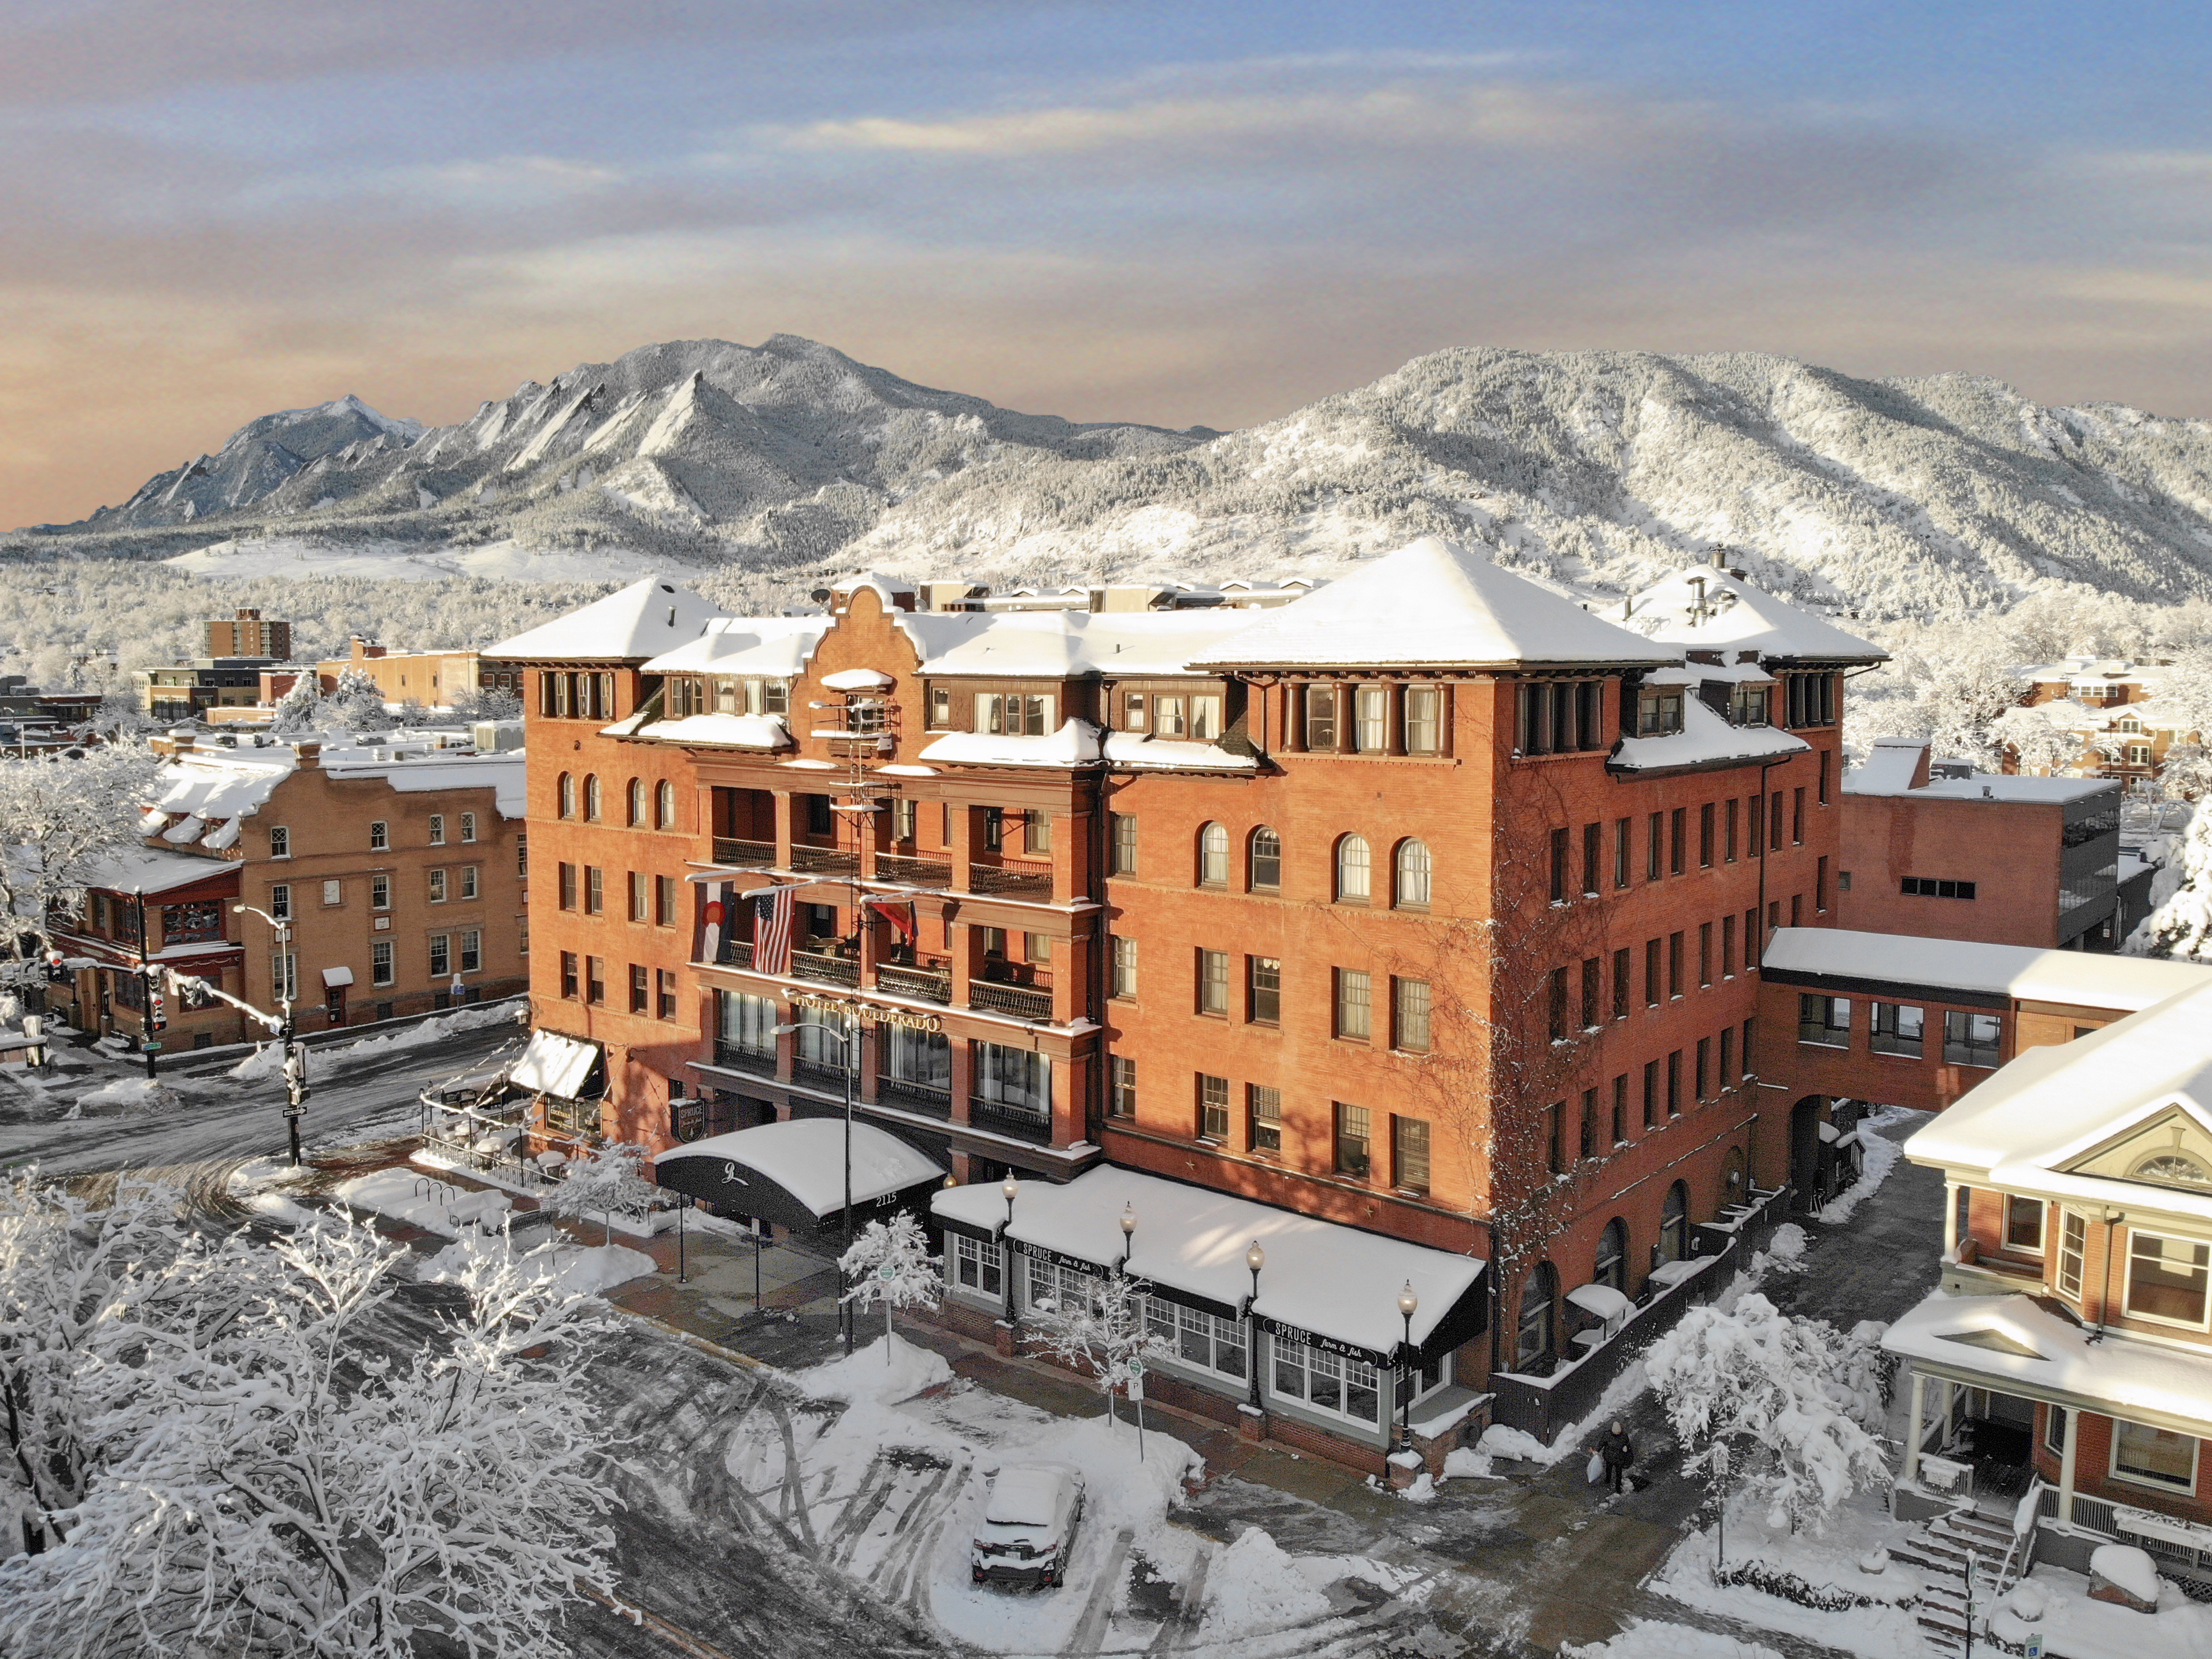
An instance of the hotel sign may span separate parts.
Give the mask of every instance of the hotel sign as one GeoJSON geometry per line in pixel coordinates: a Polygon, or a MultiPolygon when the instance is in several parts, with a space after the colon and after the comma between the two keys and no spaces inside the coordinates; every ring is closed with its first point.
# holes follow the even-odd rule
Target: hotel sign
{"type": "Polygon", "coordinates": [[[792,998],[793,1006],[817,1012],[856,1017],[878,1024],[890,1025],[933,1033],[944,1030],[943,1016],[896,1006],[800,992],[792,998]]]}

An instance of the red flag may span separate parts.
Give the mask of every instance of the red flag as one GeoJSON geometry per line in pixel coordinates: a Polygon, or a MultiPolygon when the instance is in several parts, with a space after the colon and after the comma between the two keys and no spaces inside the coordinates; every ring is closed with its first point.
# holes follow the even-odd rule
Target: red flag
{"type": "Polygon", "coordinates": [[[866,902],[867,910],[880,916],[889,923],[904,943],[910,945],[916,941],[918,929],[913,901],[870,899],[866,902]]]}

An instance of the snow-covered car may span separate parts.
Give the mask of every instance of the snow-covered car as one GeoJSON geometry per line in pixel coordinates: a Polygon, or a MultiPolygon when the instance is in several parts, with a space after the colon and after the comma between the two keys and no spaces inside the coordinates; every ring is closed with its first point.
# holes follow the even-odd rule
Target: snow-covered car
{"type": "Polygon", "coordinates": [[[1058,1463],[1005,1465],[993,1478],[971,1551],[972,1581],[1029,1588],[1054,1588],[1063,1583],[1085,1494],[1082,1474],[1072,1466],[1058,1463]]]}

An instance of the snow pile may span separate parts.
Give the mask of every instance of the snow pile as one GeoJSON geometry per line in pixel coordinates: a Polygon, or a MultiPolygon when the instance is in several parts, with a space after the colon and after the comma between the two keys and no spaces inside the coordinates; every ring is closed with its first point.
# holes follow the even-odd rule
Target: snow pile
{"type": "Polygon", "coordinates": [[[2100,1577],[2142,1601],[2154,1603],[2159,1600],[2160,1579],[2148,1554],[2139,1547],[2110,1543],[2095,1549],[2090,1559],[2092,1577],[2100,1577]]]}
{"type": "Polygon", "coordinates": [[[460,1237],[464,1228],[478,1231],[498,1229],[513,1204],[507,1194],[495,1191],[472,1191],[401,1168],[381,1170],[345,1181],[332,1189],[335,1195],[353,1208],[368,1210],[450,1238],[460,1237]]]}
{"type": "Polygon", "coordinates": [[[2130,1659],[2197,1659],[2212,1650],[2212,1607],[2191,1601],[2177,1585],[2151,1576],[2158,1610],[2149,1615],[2120,1605],[2088,1599],[2089,1581],[2079,1574],[2047,1565],[2040,1565],[1996,1607],[1989,1622],[1990,1635],[2018,1648],[2031,1633],[2041,1633],[2046,1652],[2087,1656],[2125,1655],[2130,1659]]]}
{"type": "Polygon", "coordinates": [[[1621,1633],[1604,1642],[1581,1646],[1564,1643],[1559,1650],[1562,1659],[1783,1659],[1777,1650],[1716,1632],[1662,1621],[1632,1620],[1621,1633]]]}
{"type": "Polygon", "coordinates": [[[1873,1575],[1862,1571],[1858,1563],[1887,1544],[1905,1542],[1912,1528],[1887,1516],[1876,1496],[1852,1501],[1831,1516],[1824,1531],[1791,1533],[1786,1524],[1773,1526],[1754,1495],[1730,1504],[1727,1522],[1725,1571],[1717,1571],[1716,1541],[1711,1529],[1693,1533],[1679,1545],[1649,1585],[1653,1592],[1703,1613],[1875,1659],[1925,1653],[1915,1612],[1925,1583],[1915,1571],[1893,1560],[1873,1575]],[[1790,1589],[1788,1596],[1756,1587],[1761,1582],[1790,1589]]]}
{"type": "Polygon", "coordinates": [[[1823,1207],[1816,1218],[1824,1224],[1838,1224],[1849,1219],[1857,1208],[1881,1185],[1902,1158],[1902,1144],[1879,1133],[1885,1127],[1927,1115],[1907,1108],[1885,1107],[1861,1119],[1857,1132],[1863,1155],[1863,1172],[1859,1180],[1823,1207]]]}
{"type": "Polygon", "coordinates": [[[1493,1473],[1491,1458],[1478,1451],[1461,1446],[1449,1452],[1444,1461],[1443,1477],[1446,1480],[1456,1479],[1499,1479],[1493,1473]]]}
{"type": "Polygon", "coordinates": [[[1210,1565],[1206,1588],[1206,1612],[1200,1639],[1218,1643],[1267,1634],[1326,1617],[1331,1611],[1330,1601],[1301,1572],[1295,1562],[1263,1528],[1249,1527],[1210,1565]]]}
{"type": "MultiPolygon", "coordinates": [[[[518,999],[495,1003],[465,1006],[386,1034],[367,1037],[327,1050],[328,1058],[359,1058],[411,1048],[434,1046],[462,1032],[519,1022],[526,1017],[526,1002],[518,999]]],[[[283,1057],[282,1043],[270,1042],[257,1048],[254,1053],[229,1069],[228,1075],[244,1081],[282,1077],[283,1057]]]]}
{"type": "Polygon", "coordinates": [[[939,1354],[895,1336],[876,1340],[846,1357],[793,1374],[809,1398],[888,1404],[909,1398],[952,1378],[951,1365],[939,1354]],[[890,1346],[888,1357],[884,1351],[886,1340],[890,1346]]]}
{"type": "Polygon", "coordinates": [[[1493,1423],[1486,1428],[1474,1451],[1487,1457],[1504,1456],[1552,1468],[1579,1449],[1586,1437],[1620,1414],[1649,1387],[1644,1364],[1640,1361],[1629,1364],[1607,1386],[1595,1407],[1580,1420],[1563,1426],[1548,1446],[1523,1431],[1493,1423]]]}
{"type": "Polygon", "coordinates": [[[1804,1229],[1796,1222],[1785,1222],[1775,1229],[1765,1248],[1753,1255],[1749,1272],[1754,1279],[1761,1279],[1769,1271],[1796,1273],[1802,1270],[1808,1239],[1804,1229]]]}
{"type": "Polygon", "coordinates": [[[139,1077],[117,1079],[79,1097],[70,1115],[82,1117],[137,1115],[178,1110],[198,1103],[204,1097],[201,1089],[183,1081],[139,1077]]]}
{"type": "Polygon", "coordinates": [[[225,1188],[228,1194],[252,1212],[294,1227],[314,1225],[323,1218],[320,1213],[303,1207],[276,1189],[295,1186],[313,1174],[307,1165],[295,1167],[272,1156],[252,1159],[233,1170],[225,1188]]]}
{"type": "MultiPolygon", "coordinates": [[[[581,1246],[550,1241],[514,1258],[526,1283],[544,1283],[556,1294],[596,1295],[632,1279],[659,1271],[651,1257],[623,1246],[581,1246]]],[[[421,1269],[422,1279],[434,1282],[466,1282],[472,1267],[508,1248],[506,1239],[479,1235],[465,1236],[432,1257],[421,1269]]]]}

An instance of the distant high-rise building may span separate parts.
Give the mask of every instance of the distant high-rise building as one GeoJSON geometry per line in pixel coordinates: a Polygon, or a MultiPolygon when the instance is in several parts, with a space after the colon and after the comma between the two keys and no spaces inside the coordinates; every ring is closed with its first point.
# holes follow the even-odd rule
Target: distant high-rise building
{"type": "Polygon", "coordinates": [[[210,619],[205,623],[207,655],[216,658],[266,658],[282,660],[289,659],[291,653],[291,625],[288,621],[264,620],[259,609],[239,608],[233,618],[210,619]]]}

